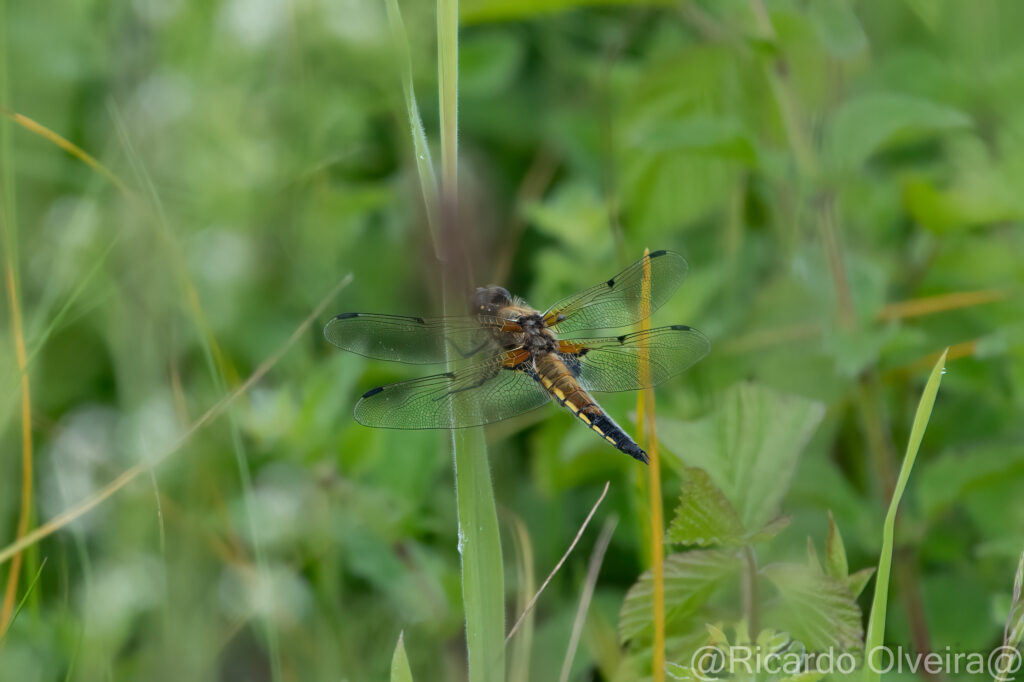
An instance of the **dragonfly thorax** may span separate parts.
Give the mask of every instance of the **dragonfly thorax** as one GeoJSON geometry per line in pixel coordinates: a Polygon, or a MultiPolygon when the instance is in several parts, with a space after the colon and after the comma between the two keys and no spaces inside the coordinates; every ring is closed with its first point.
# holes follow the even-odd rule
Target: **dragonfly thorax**
{"type": "Polygon", "coordinates": [[[554,352],[557,348],[557,341],[554,334],[545,324],[540,314],[535,313],[528,315],[521,316],[517,321],[521,328],[523,336],[522,345],[524,349],[534,354],[549,352],[554,352]]]}

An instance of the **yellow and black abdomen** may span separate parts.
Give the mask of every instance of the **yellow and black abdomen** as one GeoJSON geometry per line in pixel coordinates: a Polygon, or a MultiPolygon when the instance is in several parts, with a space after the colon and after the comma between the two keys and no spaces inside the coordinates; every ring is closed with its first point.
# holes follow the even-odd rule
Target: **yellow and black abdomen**
{"type": "Polygon", "coordinates": [[[560,357],[553,353],[535,354],[534,364],[538,380],[555,401],[569,409],[572,413],[616,448],[642,462],[647,463],[648,459],[646,454],[604,411],[588,393],[580,387],[576,379],[560,357]]]}

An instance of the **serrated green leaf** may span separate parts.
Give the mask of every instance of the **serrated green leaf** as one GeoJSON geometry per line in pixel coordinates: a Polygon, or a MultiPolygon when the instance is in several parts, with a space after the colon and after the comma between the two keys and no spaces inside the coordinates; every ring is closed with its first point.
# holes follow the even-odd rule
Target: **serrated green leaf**
{"type": "MultiPolygon", "coordinates": [[[[732,576],[739,568],[741,561],[737,552],[728,550],[695,550],[687,552],[674,554],[666,558],[664,566],[665,614],[666,625],[683,616],[692,613],[705,601],[712,590],[722,581],[732,576]]],[[[650,630],[652,622],[652,603],[653,577],[648,569],[628,591],[619,614],[619,640],[624,642],[650,630]]]]}
{"type": "Polygon", "coordinates": [[[390,682],[413,682],[413,679],[404,645],[404,633],[400,633],[394,652],[391,665],[390,682]]]}
{"type": "Polygon", "coordinates": [[[782,602],[765,618],[774,625],[785,629],[809,651],[823,651],[833,647],[840,652],[863,648],[863,631],[861,623],[861,613],[845,582],[834,578],[812,568],[797,564],[777,564],[763,568],[763,574],[777,587],[782,602]]]}
{"type": "Polygon", "coordinates": [[[750,534],[747,542],[754,544],[766,541],[773,538],[790,524],[791,517],[787,516],[782,516],[771,521],[754,533],[750,534]]]}
{"type": "Polygon", "coordinates": [[[900,93],[869,93],[852,99],[843,105],[832,117],[826,137],[826,151],[834,168],[841,171],[853,171],[875,153],[894,143],[916,140],[945,131],[968,128],[971,124],[971,118],[958,110],[917,97],[900,93]]]}
{"type": "Polygon", "coordinates": [[[723,394],[717,409],[705,418],[690,422],[659,418],[660,439],[669,449],[686,455],[686,464],[703,468],[735,508],[745,528],[763,528],[777,516],[780,503],[788,488],[800,453],[823,416],[824,408],[820,403],[798,396],[787,395],[755,384],[743,383],[732,387],[723,394]]]}
{"type": "Polygon", "coordinates": [[[843,541],[830,509],[829,514],[829,528],[826,543],[826,558],[825,565],[827,574],[837,579],[846,579],[849,574],[848,561],[843,541]]]}
{"type": "Polygon", "coordinates": [[[747,533],[733,506],[704,470],[697,467],[685,467],[682,472],[682,491],[680,501],[667,532],[668,542],[706,547],[711,545],[734,546],[744,544],[747,533]]]}
{"type": "Polygon", "coordinates": [[[850,574],[846,579],[846,583],[854,598],[858,597],[863,590],[867,583],[875,572],[875,567],[867,567],[850,574]]]}
{"type": "Polygon", "coordinates": [[[818,555],[817,550],[812,538],[808,536],[806,544],[807,562],[808,567],[819,572],[824,572],[821,565],[818,555]]]}

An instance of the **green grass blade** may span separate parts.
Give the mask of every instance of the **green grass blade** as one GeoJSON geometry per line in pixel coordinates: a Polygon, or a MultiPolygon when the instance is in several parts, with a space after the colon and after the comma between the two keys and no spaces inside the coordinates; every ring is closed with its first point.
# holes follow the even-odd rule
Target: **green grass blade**
{"type": "MultiPolygon", "coordinates": [[[[486,445],[482,428],[453,431],[451,444],[454,458],[463,598],[466,629],[470,682],[504,681],[505,667],[504,636],[504,576],[499,530],[486,445]]],[[[459,0],[437,0],[438,67],[442,180],[440,200],[441,217],[445,235],[459,236],[458,215],[457,125],[459,0]]],[[[454,269],[458,264],[445,262],[452,245],[444,243],[448,236],[443,236],[434,246],[446,268],[454,269]]],[[[446,307],[452,301],[450,288],[455,282],[445,274],[446,307]]]]}
{"type": "MultiPolygon", "coordinates": [[[[500,537],[486,445],[482,428],[453,431],[451,442],[455,471],[459,545],[462,571],[462,587],[469,665],[470,682],[504,680],[504,579],[500,537]]],[[[401,64],[405,101],[420,180],[435,250],[438,260],[445,261],[444,235],[436,227],[444,222],[455,235],[458,197],[457,176],[458,0],[437,0],[438,61],[442,179],[439,188],[413,90],[406,35],[397,0],[388,0],[389,23],[401,64]]],[[[445,308],[449,303],[451,280],[445,276],[445,308]]]]}
{"type": "Polygon", "coordinates": [[[407,655],[405,650],[403,637],[404,633],[400,633],[394,652],[391,664],[390,682],[413,682],[413,678],[407,655]]]}
{"type": "MultiPolygon", "coordinates": [[[[427,220],[431,230],[435,251],[439,248],[441,242],[438,230],[438,186],[432,157],[413,88],[411,61],[405,27],[397,0],[387,0],[387,12],[392,38],[400,69],[403,93],[423,199],[427,220]]],[[[440,257],[440,252],[436,251],[436,256],[440,257]]]]}
{"type": "Polygon", "coordinates": [[[462,570],[462,585],[469,664],[470,682],[504,680],[504,584],[502,556],[497,518],[486,448],[482,429],[461,429],[453,433],[457,505],[459,524],[459,546],[462,570]]]}
{"type": "MultiPolygon", "coordinates": [[[[898,506],[904,492],[929,420],[944,369],[948,348],[940,357],[933,368],[922,394],[912,427],[905,456],[884,523],[882,548],[878,566],[875,590],[865,643],[865,648],[867,655],[882,644],[884,636],[890,575],[894,543],[895,524],[898,506]]],[[[865,664],[863,673],[865,682],[877,682],[880,678],[879,667],[865,664]]]]}

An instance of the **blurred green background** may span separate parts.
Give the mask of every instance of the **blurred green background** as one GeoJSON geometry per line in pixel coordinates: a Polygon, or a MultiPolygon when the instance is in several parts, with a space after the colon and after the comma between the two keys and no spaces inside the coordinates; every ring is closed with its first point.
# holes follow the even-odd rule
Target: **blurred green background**
{"type": "MultiPolygon", "coordinates": [[[[34,475],[31,526],[42,524],[166,447],[280,347],[344,274],[355,276],[264,378],[163,464],[26,552],[16,597],[29,596],[0,645],[0,678],[15,680],[270,680],[329,680],[383,680],[400,630],[417,680],[461,680],[465,657],[451,456],[441,433],[366,430],[350,418],[355,399],[367,388],[429,371],[365,360],[330,347],[319,331],[331,314],[346,311],[437,314],[439,280],[424,216],[394,50],[382,4],[371,0],[80,1],[3,3],[0,16],[3,106],[60,134],[97,158],[130,188],[127,195],[93,169],[7,117],[0,125],[5,267],[17,283],[28,358],[34,475]]],[[[539,307],[609,277],[648,248],[678,250],[690,261],[691,275],[654,324],[691,323],[712,338],[713,353],[693,370],[657,390],[668,519],[680,493],[677,463],[694,455],[670,427],[715,411],[727,389],[741,380],[823,404],[825,415],[804,451],[782,505],[791,525],[760,551],[759,561],[804,561],[808,535],[823,547],[830,509],[843,534],[851,571],[876,564],[886,501],[927,372],[943,347],[952,346],[948,368],[902,511],[887,641],[977,650],[1000,643],[1024,529],[1024,229],[1024,3],[1001,1],[744,0],[619,3],[560,0],[463,0],[460,54],[460,166],[465,236],[479,283],[499,282],[539,307]]],[[[612,483],[593,525],[538,604],[529,680],[557,680],[592,549],[603,519],[618,514],[571,679],[633,679],[614,635],[624,594],[647,566],[641,486],[647,472],[552,406],[488,430],[489,453],[503,531],[517,517],[526,525],[540,579],[556,564],[605,484],[612,483]]],[[[19,371],[8,295],[0,343],[4,427],[0,464],[0,545],[14,542],[22,502],[19,371]]],[[[404,1],[415,85],[429,138],[438,141],[434,4],[404,1]]],[[[609,413],[633,432],[636,395],[600,396],[609,413]]],[[[510,615],[518,592],[510,534],[504,543],[510,615]]]]}

